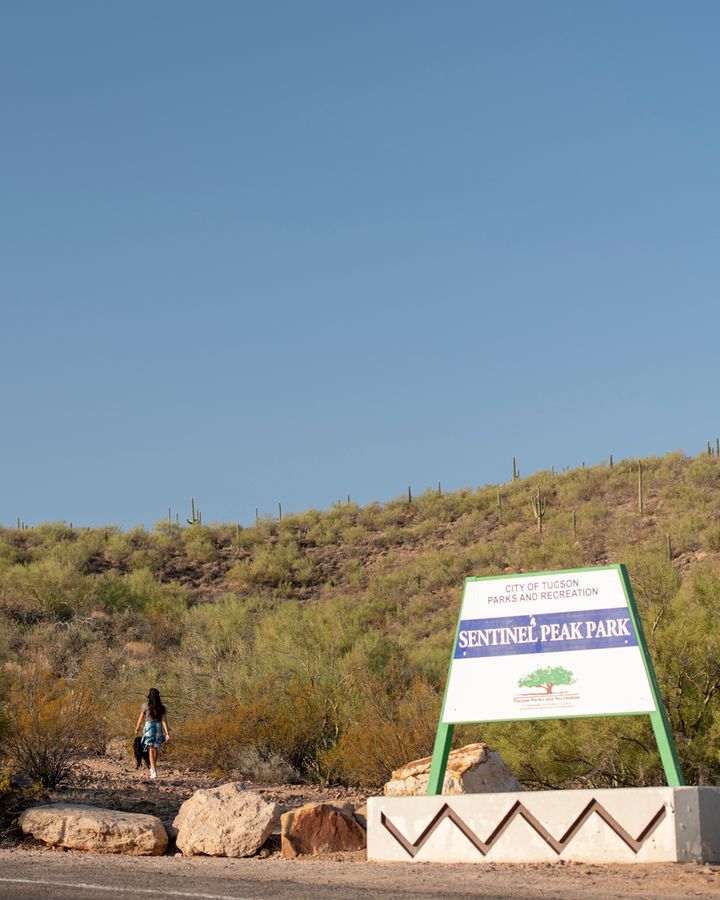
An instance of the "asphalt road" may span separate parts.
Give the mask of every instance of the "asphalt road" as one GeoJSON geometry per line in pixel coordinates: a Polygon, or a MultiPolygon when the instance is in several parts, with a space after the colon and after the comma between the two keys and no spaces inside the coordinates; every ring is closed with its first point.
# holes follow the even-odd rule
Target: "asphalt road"
{"type": "MultiPolygon", "coordinates": [[[[441,897],[446,895],[435,877],[426,882],[427,871],[422,867],[399,867],[393,864],[382,865],[369,881],[363,876],[367,864],[322,863],[318,864],[246,860],[160,860],[46,853],[39,858],[0,859],[0,897],[15,900],[78,900],[106,897],[110,900],[140,900],[158,898],[193,900],[274,900],[279,897],[294,900],[356,900],[359,896],[373,900],[395,898],[441,897]]],[[[490,900],[511,895],[492,891],[479,893],[475,888],[446,894],[455,897],[481,896],[490,900]]]]}
{"type": "Polygon", "coordinates": [[[82,900],[101,897],[110,900],[152,900],[156,898],[195,900],[319,900],[366,900],[455,898],[575,900],[580,897],[601,900],[613,898],[661,898],[668,900],[720,896],[720,866],[652,865],[598,866],[579,864],[539,865],[391,863],[367,862],[359,853],[355,858],[235,859],[188,858],[180,856],[132,857],[43,850],[0,850],[0,900],[82,900]]]}

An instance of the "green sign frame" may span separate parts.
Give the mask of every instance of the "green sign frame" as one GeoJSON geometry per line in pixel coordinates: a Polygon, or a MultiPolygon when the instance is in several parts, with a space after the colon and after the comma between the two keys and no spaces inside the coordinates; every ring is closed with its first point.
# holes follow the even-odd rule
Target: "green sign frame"
{"type": "MultiPolygon", "coordinates": [[[[628,573],[624,563],[612,565],[530,573],[515,573],[514,577],[557,575],[606,570],[618,570],[627,602],[629,613],[637,638],[656,711],[648,713],[619,713],[615,715],[649,715],[668,786],[679,787],[684,785],[684,780],[671,730],[659,689],[634,597],[628,573]]],[[[443,722],[448,689],[449,676],[460,627],[462,608],[461,604],[451,655],[451,659],[433,751],[427,795],[441,795],[455,724],[443,722]]],[[[580,714],[573,716],[542,716],[523,718],[522,721],[536,721],[542,719],[587,718],[594,717],[580,714]]],[[[466,578],[465,585],[469,582],[507,579],[508,575],[466,578]]]]}

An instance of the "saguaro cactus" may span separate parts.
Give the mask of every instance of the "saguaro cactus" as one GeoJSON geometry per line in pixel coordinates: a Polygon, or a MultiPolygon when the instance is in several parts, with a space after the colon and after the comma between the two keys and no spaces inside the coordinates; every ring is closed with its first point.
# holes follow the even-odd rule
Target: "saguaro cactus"
{"type": "Polygon", "coordinates": [[[536,495],[531,500],[533,513],[538,523],[538,529],[539,533],[542,533],[543,522],[546,509],[546,499],[541,494],[539,486],[536,495]]]}
{"type": "Polygon", "coordinates": [[[639,514],[642,516],[644,512],[643,483],[643,471],[642,460],[638,460],[638,506],[639,514]]]}
{"type": "Polygon", "coordinates": [[[516,459],[514,455],[512,458],[512,473],[513,481],[519,480],[520,476],[519,470],[516,465],[516,459]]]}
{"type": "Polygon", "coordinates": [[[196,510],[194,498],[191,498],[191,519],[186,519],[187,523],[193,526],[201,524],[201,514],[199,510],[200,509],[196,510]]]}

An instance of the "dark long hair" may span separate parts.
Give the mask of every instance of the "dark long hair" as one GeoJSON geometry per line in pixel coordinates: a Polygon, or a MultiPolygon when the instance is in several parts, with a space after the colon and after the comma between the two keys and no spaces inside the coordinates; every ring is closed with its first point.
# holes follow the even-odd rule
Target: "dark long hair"
{"type": "Polygon", "coordinates": [[[147,701],[149,718],[156,720],[161,720],[163,715],[166,713],[166,709],[161,700],[160,693],[155,687],[149,690],[147,701]]]}

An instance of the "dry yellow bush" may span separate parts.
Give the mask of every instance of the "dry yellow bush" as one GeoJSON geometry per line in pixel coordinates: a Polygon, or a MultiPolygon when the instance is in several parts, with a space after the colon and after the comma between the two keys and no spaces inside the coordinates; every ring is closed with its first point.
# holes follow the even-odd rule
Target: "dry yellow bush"
{"type": "Polygon", "coordinates": [[[242,741],[242,719],[237,708],[229,705],[201,717],[190,717],[174,730],[172,735],[174,760],[197,769],[215,772],[225,777],[232,775],[230,759],[234,750],[242,741]]]}
{"type": "Polygon", "coordinates": [[[104,724],[102,704],[93,685],[91,673],[86,670],[74,679],[57,676],[44,658],[38,656],[22,667],[22,671],[13,678],[9,692],[7,707],[8,734],[6,744],[10,761],[24,775],[47,788],[53,788],[67,777],[75,760],[102,743],[104,724]]]}
{"type": "Polygon", "coordinates": [[[202,717],[186,719],[175,733],[176,737],[173,747],[173,757],[175,761],[228,778],[243,776],[262,782],[289,782],[298,780],[298,774],[283,757],[267,749],[263,750],[261,745],[266,742],[258,728],[258,710],[251,707],[245,708],[229,704],[202,717]]]}
{"type": "Polygon", "coordinates": [[[366,701],[360,718],[346,730],[335,748],[326,755],[330,777],[372,789],[380,788],[389,778],[391,771],[410,761],[430,755],[432,751],[439,714],[439,697],[430,684],[422,679],[415,679],[405,691],[388,691],[380,684],[367,683],[365,687],[366,701]]]}

